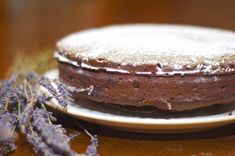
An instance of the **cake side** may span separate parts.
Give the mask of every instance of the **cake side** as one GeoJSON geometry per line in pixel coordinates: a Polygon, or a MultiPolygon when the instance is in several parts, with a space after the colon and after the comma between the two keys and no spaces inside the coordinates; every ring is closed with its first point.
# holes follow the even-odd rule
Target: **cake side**
{"type": "Polygon", "coordinates": [[[235,74],[214,76],[198,75],[187,76],[157,77],[150,77],[117,73],[95,72],[91,70],[82,69],[69,64],[60,62],[59,65],[60,80],[70,86],[78,88],[88,88],[92,86],[92,90],[91,94],[75,93],[75,96],[84,96],[95,101],[107,103],[111,103],[117,105],[141,107],[144,106],[152,106],[159,109],[170,111],[179,111],[190,110],[198,108],[206,107],[217,104],[228,104],[233,101],[235,101],[235,74]]]}

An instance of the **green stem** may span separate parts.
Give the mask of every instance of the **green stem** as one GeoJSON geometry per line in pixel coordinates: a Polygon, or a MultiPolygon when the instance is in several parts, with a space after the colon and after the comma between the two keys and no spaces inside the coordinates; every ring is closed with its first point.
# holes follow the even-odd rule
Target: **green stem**
{"type": "Polygon", "coordinates": [[[33,135],[35,132],[33,130],[32,126],[30,125],[29,124],[29,129],[33,135]]]}
{"type": "Polygon", "coordinates": [[[11,134],[13,134],[16,128],[16,124],[15,124],[12,129],[11,132],[11,134]]]}
{"type": "MultiPolygon", "coordinates": [[[[34,107],[34,106],[36,102],[35,98],[30,98],[32,99],[28,101],[30,102],[28,102],[26,108],[23,110],[26,111],[32,107],[34,107]]],[[[31,114],[28,115],[28,123],[29,124],[23,126],[27,126],[28,125],[29,127],[29,131],[30,129],[31,133],[35,133],[34,132],[30,124],[30,118],[29,117],[31,114]]],[[[23,111],[23,113],[24,113],[24,112],[23,111]]]]}
{"type": "Polygon", "coordinates": [[[5,112],[8,108],[8,104],[9,106],[8,98],[5,103],[4,111],[5,109],[5,112]]]}
{"type": "Polygon", "coordinates": [[[17,76],[16,81],[13,85],[13,88],[16,88],[19,82],[19,77],[17,73],[16,78],[17,76]]]}
{"type": "Polygon", "coordinates": [[[30,83],[28,83],[28,85],[30,92],[32,98],[33,96],[33,92],[32,87],[30,83]]]}
{"type": "Polygon", "coordinates": [[[17,104],[18,108],[18,119],[20,117],[21,113],[21,105],[22,105],[19,99],[17,99],[18,101],[18,106],[17,104]]]}
{"type": "Polygon", "coordinates": [[[29,97],[27,91],[27,83],[25,79],[23,85],[24,83],[23,87],[24,85],[24,93],[27,100],[28,102],[29,97]]]}
{"type": "MultiPolygon", "coordinates": [[[[42,102],[41,104],[42,108],[47,111],[47,110],[44,104],[42,102]]],[[[48,118],[48,121],[51,125],[52,123],[52,122],[50,118],[51,118],[51,114],[48,118]]]]}
{"type": "Polygon", "coordinates": [[[79,127],[91,138],[93,138],[93,137],[90,132],[85,129],[81,124],[72,118],[71,117],[67,117],[71,120],[79,127]]]}

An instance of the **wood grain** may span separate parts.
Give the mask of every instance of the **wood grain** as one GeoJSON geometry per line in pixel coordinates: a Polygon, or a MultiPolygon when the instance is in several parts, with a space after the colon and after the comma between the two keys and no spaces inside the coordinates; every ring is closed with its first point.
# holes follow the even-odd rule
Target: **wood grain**
{"type": "MultiPolygon", "coordinates": [[[[147,0],[143,1],[129,0],[82,0],[76,1],[72,0],[64,1],[55,1],[51,0],[45,1],[34,1],[20,0],[21,4],[12,4],[17,1],[0,0],[0,7],[0,78],[3,78],[7,69],[11,64],[15,56],[15,52],[19,50],[26,55],[37,49],[45,47],[54,47],[56,40],[71,32],[91,27],[117,23],[155,22],[174,23],[192,24],[232,29],[235,30],[235,1],[231,0],[209,0],[205,1],[193,0],[180,0],[176,1],[166,0],[147,0]]],[[[162,135],[158,134],[154,135],[129,133],[106,128],[91,124],[83,123],[88,129],[94,133],[98,133],[100,142],[99,145],[99,152],[101,156],[141,156],[145,155],[152,156],[179,155],[186,156],[190,155],[197,156],[210,156],[214,155],[225,156],[231,156],[235,155],[235,125],[226,126],[215,130],[204,132],[189,134],[167,135],[162,135]]],[[[23,136],[19,135],[17,142],[18,149],[10,155],[15,156],[34,156],[32,148],[25,140],[23,136]]],[[[72,140],[72,148],[78,152],[84,152],[86,147],[89,142],[89,138],[83,134],[72,140]]],[[[75,127],[72,127],[72,123],[68,121],[61,121],[70,130],[79,130],[75,127]]]]}
{"type": "MultiPolygon", "coordinates": [[[[98,134],[99,142],[99,148],[98,148],[100,156],[141,156],[145,155],[152,156],[169,156],[167,155],[174,156],[218,156],[231,156],[235,155],[235,147],[234,149],[235,141],[235,125],[231,125],[208,131],[195,133],[185,134],[170,134],[166,135],[160,134],[149,134],[131,133],[120,131],[91,124],[79,121],[84,126],[93,133],[98,134]]],[[[31,147],[25,140],[21,135],[17,142],[18,149],[10,155],[14,156],[18,156],[22,155],[27,156],[33,156],[34,154],[31,147]]],[[[80,153],[85,152],[86,148],[89,143],[89,138],[83,133],[72,140],[71,145],[73,150],[80,153]]],[[[71,131],[75,130],[79,131],[81,130],[68,124],[70,122],[65,120],[62,123],[68,127],[67,130],[71,131]]]]}

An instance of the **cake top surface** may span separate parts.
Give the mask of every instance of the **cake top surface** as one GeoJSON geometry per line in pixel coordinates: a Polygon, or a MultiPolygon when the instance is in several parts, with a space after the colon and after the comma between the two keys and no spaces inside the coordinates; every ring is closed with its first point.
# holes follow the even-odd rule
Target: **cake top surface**
{"type": "Polygon", "coordinates": [[[123,64],[139,65],[144,64],[155,64],[160,63],[164,65],[168,65],[173,67],[182,66],[193,64],[220,64],[226,61],[230,63],[235,63],[235,33],[231,31],[193,26],[192,26],[157,24],[133,24],[129,25],[117,25],[87,30],[69,35],[57,42],[58,51],[71,53],[80,58],[97,59],[102,59],[113,62],[123,64]]]}

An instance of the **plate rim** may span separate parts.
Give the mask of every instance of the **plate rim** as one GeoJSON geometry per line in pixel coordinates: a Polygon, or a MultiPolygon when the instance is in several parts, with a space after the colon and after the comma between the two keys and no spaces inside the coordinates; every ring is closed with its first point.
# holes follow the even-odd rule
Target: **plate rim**
{"type": "MultiPolygon", "coordinates": [[[[78,109],[82,110],[81,109],[75,106],[73,106],[69,104],[68,105],[67,107],[63,107],[58,104],[55,99],[52,99],[51,101],[46,104],[48,105],[65,113],[66,113],[70,114],[74,116],[78,116],[88,118],[97,120],[97,119],[105,121],[116,122],[123,123],[142,124],[148,124],[153,125],[151,124],[168,125],[185,125],[190,124],[190,125],[194,124],[198,124],[215,123],[227,121],[234,121],[235,123],[235,115],[229,115],[216,117],[206,118],[206,116],[205,116],[202,118],[194,117],[196,118],[191,117],[193,118],[174,118],[165,119],[165,118],[160,119],[156,118],[150,118],[132,117],[134,118],[118,115],[113,115],[112,113],[112,116],[97,114],[87,113],[82,111],[80,112],[72,110],[74,108],[78,109]],[[131,122],[130,120],[131,118],[131,122]]],[[[108,114],[106,113],[101,113],[104,114],[108,114]]],[[[93,111],[95,110],[90,110],[93,111]]]]}

